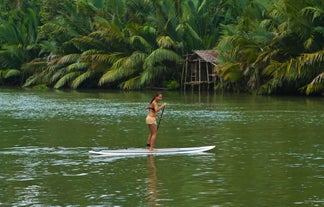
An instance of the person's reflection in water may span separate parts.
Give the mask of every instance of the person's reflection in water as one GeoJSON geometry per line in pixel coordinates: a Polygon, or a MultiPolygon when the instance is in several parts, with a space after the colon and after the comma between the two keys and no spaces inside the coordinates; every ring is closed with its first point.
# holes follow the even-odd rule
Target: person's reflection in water
{"type": "Polygon", "coordinates": [[[148,199],[147,206],[156,206],[157,204],[157,193],[158,195],[157,188],[157,172],[155,164],[155,159],[153,155],[148,155],[147,164],[147,172],[149,176],[148,179],[148,199]]]}

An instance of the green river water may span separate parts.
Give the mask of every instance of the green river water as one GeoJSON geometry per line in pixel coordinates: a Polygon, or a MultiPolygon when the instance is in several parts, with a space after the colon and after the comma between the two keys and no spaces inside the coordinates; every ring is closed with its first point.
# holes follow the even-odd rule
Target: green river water
{"type": "Polygon", "coordinates": [[[145,123],[146,107],[155,92],[80,91],[48,91],[5,89],[0,89],[0,206],[132,206],[229,207],[291,207],[324,206],[324,98],[300,97],[267,97],[243,95],[229,95],[165,92],[163,101],[168,103],[159,131],[155,148],[216,145],[216,148],[205,154],[129,157],[99,157],[89,156],[88,151],[95,147],[107,147],[111,149],[138,147],[145,147],[148,129],[145,123]]]}

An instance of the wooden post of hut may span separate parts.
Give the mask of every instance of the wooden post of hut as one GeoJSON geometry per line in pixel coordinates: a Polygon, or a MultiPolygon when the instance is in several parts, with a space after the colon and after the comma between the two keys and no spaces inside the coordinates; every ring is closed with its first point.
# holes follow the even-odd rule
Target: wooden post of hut
{"type": "Polygon", "coordinates": [[[216,73],[214,69],[213,69],[216,65],[216,61],[219,55],[216,51],[210,50],[195,50],[192,54],[186,55],[182,73],[182,86],[185,91],[187,86],[191,86],[192,91],[196,88],[200,91],[203,87],[209,90],[210,84],[216,84],[216,77],[216,73]]]}

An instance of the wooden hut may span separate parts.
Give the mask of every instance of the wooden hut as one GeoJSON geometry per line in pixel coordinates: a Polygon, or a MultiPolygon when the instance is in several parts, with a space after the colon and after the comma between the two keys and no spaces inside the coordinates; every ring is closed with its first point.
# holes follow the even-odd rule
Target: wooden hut
{"type": "Polygon", "coordinates": [[[184,64],[183,65],[182,75],[182,79],[181,83],[184,90],[186,90],[187,86],[191,86],[192,91],[196,88],[200,91],[203,87],[209,90],[210,85],[215,85],[216,81],[216,73],[215,69],[216,65],[216,61],[219,55],[219,53],[213,50],[195,50],[192,54],[186,55],[184,64]]]}

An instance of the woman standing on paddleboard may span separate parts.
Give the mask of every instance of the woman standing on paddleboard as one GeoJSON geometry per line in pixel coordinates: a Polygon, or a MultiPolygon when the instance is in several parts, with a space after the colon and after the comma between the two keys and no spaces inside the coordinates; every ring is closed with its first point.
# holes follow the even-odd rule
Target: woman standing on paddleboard
{"type": "Polygon", "coordinates": [[[146,118],[146,124],[147,124],[149,128],[149,133],[146,148],[150,150],[150,151],[154,151],[154,145],[156,140],[157,134],[157,130],[158,128],[156,120],[157,115],[161,120],[162,117],[157,114],[158,112],[164,108],[164,107],[168,104],[164,103],[159,107],[158,104],[158,102],[162,100],[163,96],[162,93],[157,93],[153,98],[150,103],[150,104],[147,108],[149,111],[146,118]]]}

